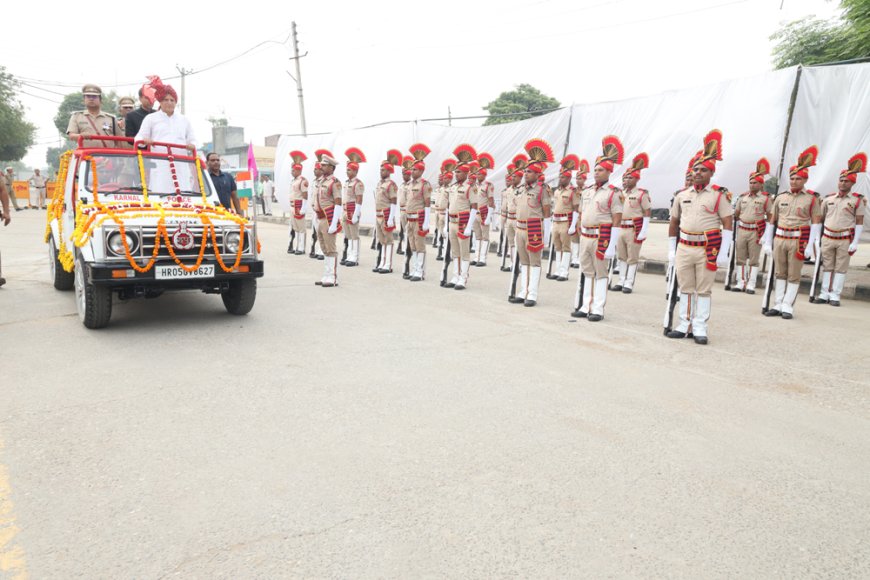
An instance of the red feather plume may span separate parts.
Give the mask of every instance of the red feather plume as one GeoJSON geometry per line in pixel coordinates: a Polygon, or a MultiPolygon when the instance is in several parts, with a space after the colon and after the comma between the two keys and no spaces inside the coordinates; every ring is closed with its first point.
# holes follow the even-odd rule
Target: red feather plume
{"type": "Polygon", "coordinates": [[[457,165],[457,161],[452,159],[445,159],[441,165],[442,172],[446,173],[453,172],[457,165]]]}
{"type": "Polygon", "coordinates": [[[492,155],[483,151],[482,153],[478,154],[478,160],[479,166],[488,170],[492,169],[495,165],[495,161],[492,155]]]}
{"type": "Polygon", "coordinates": [[[413,157],[409,156],[404,156],[401,163],[404,170],[410,170],[414,164],[415,160],[413,157]]]}
{"type": "Polygon", "coordinates": [[[457,159],[461,163],[468,163],[477,159],[477,153],[474,147],[468,144],[461,144],[455,148],[453,152],[457,159]]]}
{"type": "Polygon", "coordinates": [[[515,156],[512,160],[512,164],[514,165],[517,170],[524,170],[528,163],[529,159],[527,155],[520,153],[515,156]]]}
{"type": "Polygon", "coordinates": [[[296,150],[289,152],[289,155],[295,164],[300,164],[304,161],[307,160],[307,156],[303,152],[296,150]]]}
{"type": "Polygon", "coordinates": [[[603,152],[602,159],[608,160],[617,165],[622,165],[624,160],[624,147],[619,138],[613,135],[607,135],[602,140],[602,148],[603,152]]]}
{"type": "Polygon", "coordinates": [[[766,175],[770,173],[770,162],[765,158],[763,157],[757,161],[756,173],[760,175],[766,175]]]}
{"type": "Polygon", "coordinates": [[[721,130],[715,129],[707,134],[704,139],[703,157],[707,160],[715,160],[720,161],[723,159],[722,154],[722,142],[723,136],[721,130]]]}
{"type": "Polygon", "coordinates": [[[587,175],[590,171],[590,167],[589,163],[586,159],[582,159],[578,162],[577,171],[579,175],[587,175]]]}
{"type": "Polygon", "coordinates": [[[580,163],[580,160],[578,156],[574,154],[569,154],[560,161],[561,166],[563,171],[572,171],[578,168],[580,163]]]}
{"type": "Polygon", "coordinates": [[[848,166],[848,173],[857,173],[866,172],[868,163],[868,155],[862,152],[853,156],[849,159],[848,166]]]}
{"type": "Polygon", "coordinates": [[[639,154],[635,156],[630,167],[630,171],[637,171],[645,169],[649,167],[649,158],[648,154],[644,152],[639,154]]]}
{"type": "Polygon", "coordinates": [[[818,146],[813,145],[802,152],[798,157],[798,162],[797,164],[799,168],[805,169],[816,165],[818,154],[818,146]]]}
{"type": "Polygon", "coordinates": [[[330,151],[325,149],[319,149],[315,151],[315,155],[318,161],[322,160],[323,155],[326,155],[334,159],[334,157],[330,151]]]}
{"type": "Polygon", "coordinates": [[[351,148],[347,149],[345,153],[346,156],[350,162],[359,163],[367,161],[365,156],[361,150],[352,146],[351,148]]]}
{"type": "Polygon", "coordinates": [[[400,165],[402,161],[402,153],[397,149],[392,149],[387,152],[386,162],[394,166],[400,165]]]}
{"type": "Polygon", "coordinates": [[[418,161],[422,161],[431,151],[429,147],[422,143],[413,144],[409,149],[414,159],[418,161]]]}
{"type": "Polygon", "coordinates": [[[539,162],[554,162],[555,158],[552,147],[547,142],[542,139],[536,138],[528,141],[524,148],[528,154],[531,160],[539,162]]]}

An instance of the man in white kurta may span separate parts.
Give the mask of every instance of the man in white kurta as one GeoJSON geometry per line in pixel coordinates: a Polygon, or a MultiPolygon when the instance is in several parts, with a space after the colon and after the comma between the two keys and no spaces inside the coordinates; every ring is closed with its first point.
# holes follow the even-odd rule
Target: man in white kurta
{"type": "MultiPolygon", "coordinates": [[[[172,147],[172,155],[184,155],[194,148],[195,137],[192,126],[188,119],[176,110],[177,96],[172,86],[161,84],[155,87],[156,96],[160,103],[160,109],[144,118],[135,139],[149,145],[156,143],[171,143],[185,145],[186,149],[172,147]]],[[[175,193],[175,187],[166,165],[160,164],[151,174],[148,187],[156,193],[175,193]]],[[[176,166],[179,190],[198,190],[198,185],[193,182],[194,178],[191,174],[190,165],[186,163],[178,163],[176,166]]],[[[159,154],[166,151],[165,147],[157,146],[152,149],[159,154]]]]}

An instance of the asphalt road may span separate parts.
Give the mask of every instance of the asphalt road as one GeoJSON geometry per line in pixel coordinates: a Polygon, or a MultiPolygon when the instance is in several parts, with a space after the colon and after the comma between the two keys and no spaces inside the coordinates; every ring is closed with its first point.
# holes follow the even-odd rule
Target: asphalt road
{"type": "Polygon", "coordinates": [[[507,303],[508,276],[493,266],[473,269],[468,291],[438,288],[434,256],[423,284],[370,272],[373,258],[364,239],[362,267],[342,270],[338,289],[315,287],[323,263],[286,254],[286,228],[261,225],[267,273],[250,316],[226,315],[219,297],[188,293],[117,305],[109,328],[90,332],[78,322],[72,294],[55,291],[49,284],[41,212],[17,212],[12,226],[0,229],[5,285],[0,297],[0,578],[270,578],[303,577],[381,578],[602,577],[814,577],[863,578],[870,576],[870,374],[867,337],[870,303],[845,300],[841,308],[810,305],[802,295],[792,322],[761,317],[760,298],[715,289],[709,347],[662,338],[663,277],[641,274],[634,295],[611,295],[603,323],[576,321],[568,316],[575,284],[542,280],[539,306],[529,309],[507,303]]]}

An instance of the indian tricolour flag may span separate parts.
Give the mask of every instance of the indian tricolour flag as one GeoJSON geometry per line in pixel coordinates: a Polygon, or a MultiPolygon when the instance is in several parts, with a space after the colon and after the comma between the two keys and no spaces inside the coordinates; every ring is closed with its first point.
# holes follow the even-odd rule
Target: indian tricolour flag
{"type": "Polygon", "coordinates": [[[253,191],[253,181],[250,171],[240,171],[236,174],[237,194],[239,198],[251,198],[253,191]]]}

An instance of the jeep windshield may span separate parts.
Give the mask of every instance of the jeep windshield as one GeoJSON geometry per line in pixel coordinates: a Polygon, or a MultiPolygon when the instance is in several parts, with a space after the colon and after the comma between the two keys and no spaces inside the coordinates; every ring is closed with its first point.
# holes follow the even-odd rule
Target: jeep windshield
{"type": "MultiPolygon", "coordinates": [[[[137,156],[114,154],[96,154],[91,161],[86,161],[85,169],[83,173],[85,190],[92,192],[94,179],[92,163],[96,168],[98,194],[114,194],[141,195],[143,191],[142,182],[142,173],[137,156]]],[[[143,158],[143,164],[145,183],[149,196],[172,195],[201,196],[200,181],[196,174],[196,168],[194,159],[180,159],[176,157],[171,164],[167,156],[155,156],[147,153],[143,158]],[[177,186],[172,174],[173,165],[177,179],[177,186]]],[[[205,168],[203,163],[202,169],[203,173],[202,182],[205,187],[207,197],[211,195],[210,183],[205,176],[205,168]]]]}

